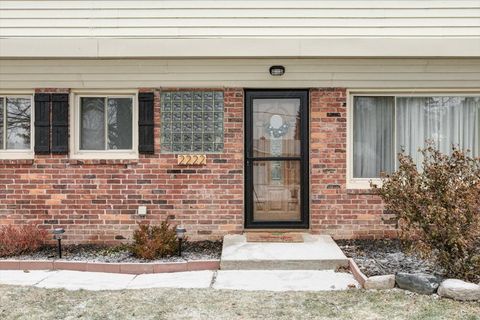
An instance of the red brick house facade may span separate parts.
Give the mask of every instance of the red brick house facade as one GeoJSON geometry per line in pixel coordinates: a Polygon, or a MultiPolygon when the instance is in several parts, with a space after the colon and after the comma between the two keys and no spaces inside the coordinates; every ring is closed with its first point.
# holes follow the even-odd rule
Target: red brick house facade
{"type": "Polygon", "coordinates": [[[404,149],[421,166],[420,148],[432,139],[442,152],[449,152],[453,143],[480,158],[480,26],[478,1],[433,0],[429,1],[223,1],[39,1],[5,1],[1,8],[0,27],[0,226],[32,223],[49,230],[59,227],[66,228],[65,241],[73,243],[128,241],[139,223],[165,221],[186,226],[189,239],[218,239],[226,234],[257,230],[290,230],[332,235],[336,238],[379,238],[396,236],[396,218],[384,210],[382,201],[371,193],[370,182],[380,183],[383,172],[393,172],[398,167],[397,154],[404,149]],[[185,160],[201,160],[195,165],[178,164],[185,160]]]}
{"type": "MultiPolygon", "coordinates": [[[[66,229],[66,241],[78,243],[94,242],[112,243],[128,239],[139,223],[146,222],[157,223],[168,218],[174,224],[186,225],[190,239],[217,239],[228,233],[242,233],[244,229],[244,88],[224,88],[224,153],[208,155],[207,164],[203,166],[182,166],[177,164],[177,155],[160,153],[160,96],[161,88],[140,88],[139,92],[154,92],[155,152],[132,160],[84,160],[72,159],[67,155],[37,155],[31,160],[0,160],[0,224],[17,224],[33,223],[47,229],[62,227],[66,229]],[[138,206],[146,206],[148,214],[144,217],[137,215],[138,206]]],[[[345,88],[311,88],[309,92],[310,130],[309,144],[310,182],[309,231],[313,233],[330,234],[336,238],[377,238],[395,236],[395,225],[391,223],[391,217],[384,213],[381,201],[366,190],[346,189],[346,166],[347,130],[346,112],[347,94],[345,88]]],[[[65,93],[69,90],[48,88],[34,90],[38,93],[65,93]]]]}

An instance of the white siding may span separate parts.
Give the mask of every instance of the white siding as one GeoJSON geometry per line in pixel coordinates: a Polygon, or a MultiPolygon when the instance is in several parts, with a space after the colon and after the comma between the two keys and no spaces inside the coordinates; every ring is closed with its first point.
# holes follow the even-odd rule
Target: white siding
{"type": "Polygon", "coordinates": [[[408,88],[413,90],[417,88],[480,89],[480,59],[187,59],[183,60],[163,59],[81,60],[0,60],[0,89],[20,89],[52,87],[57,88],[126,88],[153,87],[240,87],[281,88],[336,87],[359,88],[408,88]],[[281,77],[271,77],[268,72],[269,66],[279,64],[286,66],[286,74],[281,77]]]}
{"type": "MultiPolygon", "coordinates": [[[[391,42],[382,42],[377,39],[402,39],[412,52],[408,54],[401,52],[396,55],[421,56],[457,56],[480,56],[480,0],[340,0],[330,1],[308,0],[209,0],[141,1],[127,0],[67,1],[53,0],[47,1],[1,0],[0,5],[0,57],[37,56],[35,50],[44,43],[38,39],[52,38],[58,39],[54,46],[63,52],[57,56],[112,57],[168,56],[162,52],[165,45],[154,41],[148,54],[144,50],[124,49],[121,54],[108,51],[108,43],[104,39],[124,39],[115,45],[125,47],[136,47],[139,39],[184,40],[180,42],[167,42],[170,56],[235,56],[226,47],[232,42],[193,42],[197,39],[239,39],[239,48],[257,46],[255,39],[282,40],[268,43],[271,49],[262,51],[259,56],[395,56],[395,52],[384,47],[389,47],[391,42]],[[352,39],[364,39],[369,49],[366,53],[354,45],[349,45],[352,39]],[[96,40],[82,43],[83,48],[73,47],[66,39],[73,38],[96,40]],[[446,47],[454,39],[455,53],[447,48],[443,49],[434,39],[441,39],[446,47]],[[204,49],[196,55],[197,49],[203,46],[212,46],[210,51],[204,49]],[[302,47],[314,46],[313,52],[305,52],[302,47]],[[287,47],[297,47],[293,54],[287,47]],[[376,44],[379,52],[369,48],[376,44]],[[329,39],[336,40],[330,44],[329,39]],[[404,41],[412,38],[412,42],[404,41]]],[[[55,50],[46,50],[37,55],[44,57],[55,56],[55,50]]],[[[236,56],[251,56],[247,50],[237,49],[236,56]]]]}
{"type": "Polygon", "coordinates": [[[151,1],[117,0],[113,1],[28,1],[0,1],[1,16],[0,25],[2,37],[158,37],[162,38],[219,37],[338,37],[349,36],[438,37],[447,36],[455,37],[476,36],[480,35],[480,1],[453,0],[449,1],[420,0],[414,1],[382,0],[342,0],[330,1],[306,0],[300,1],[252,0],[207,1],[199,0],[151,1]]]}

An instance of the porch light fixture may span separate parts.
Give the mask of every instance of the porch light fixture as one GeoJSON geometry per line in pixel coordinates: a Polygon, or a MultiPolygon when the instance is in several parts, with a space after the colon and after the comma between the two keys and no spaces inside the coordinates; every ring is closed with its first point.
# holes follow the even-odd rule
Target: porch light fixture
{"type": "Polygon", "coordinates": [[[57,246],[58,252],[58,256],[61,260],[62,256],[62,248],[61,243],[62,237],[65,232],[66,231],[62,228],[55,228],[53,231],[54,239],[58,241],[58,248],[57,246]]]}
{"type": "Polygon", "coordinates": [[[182,242],[185,236],[186,231],[185,227],[181,226],[177,226],[175,230],[177,238],[179,242],[178,251],[178,256],[181,256],[182,252],[182,242]]]}
{"type": "Polygon", "coordinates": [[[272,76],[280,76],[284,75],[285,71],[285,67],[280,65],[275,65],[270,67],[269,71],[272,76]]]}

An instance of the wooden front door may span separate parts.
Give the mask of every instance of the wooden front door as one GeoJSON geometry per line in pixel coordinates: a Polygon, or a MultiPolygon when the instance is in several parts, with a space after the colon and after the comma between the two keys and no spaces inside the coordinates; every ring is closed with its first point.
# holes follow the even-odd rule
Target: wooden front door
{"type": "Polygon", "coordinates": [[[273,91],[249,90],[246,94],[246,150],[245,161],[246,177],[245,192],[246,214],[245,224],[247,228],[308,228],[308,91],[302,90],[277,90],[273,91]]]}

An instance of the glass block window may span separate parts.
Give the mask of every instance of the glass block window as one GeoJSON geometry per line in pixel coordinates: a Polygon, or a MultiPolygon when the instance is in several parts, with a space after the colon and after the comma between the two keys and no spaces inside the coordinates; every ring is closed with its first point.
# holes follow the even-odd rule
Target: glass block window
{"type": "Polygon", "coordinates": [[[223,151],[224,131],[223,120],[224,122],[224,97],[222,91],[203,91],[183,92],[163,92],[161,96],[161,151],[167,153],[217,153],[223,151]]]}

